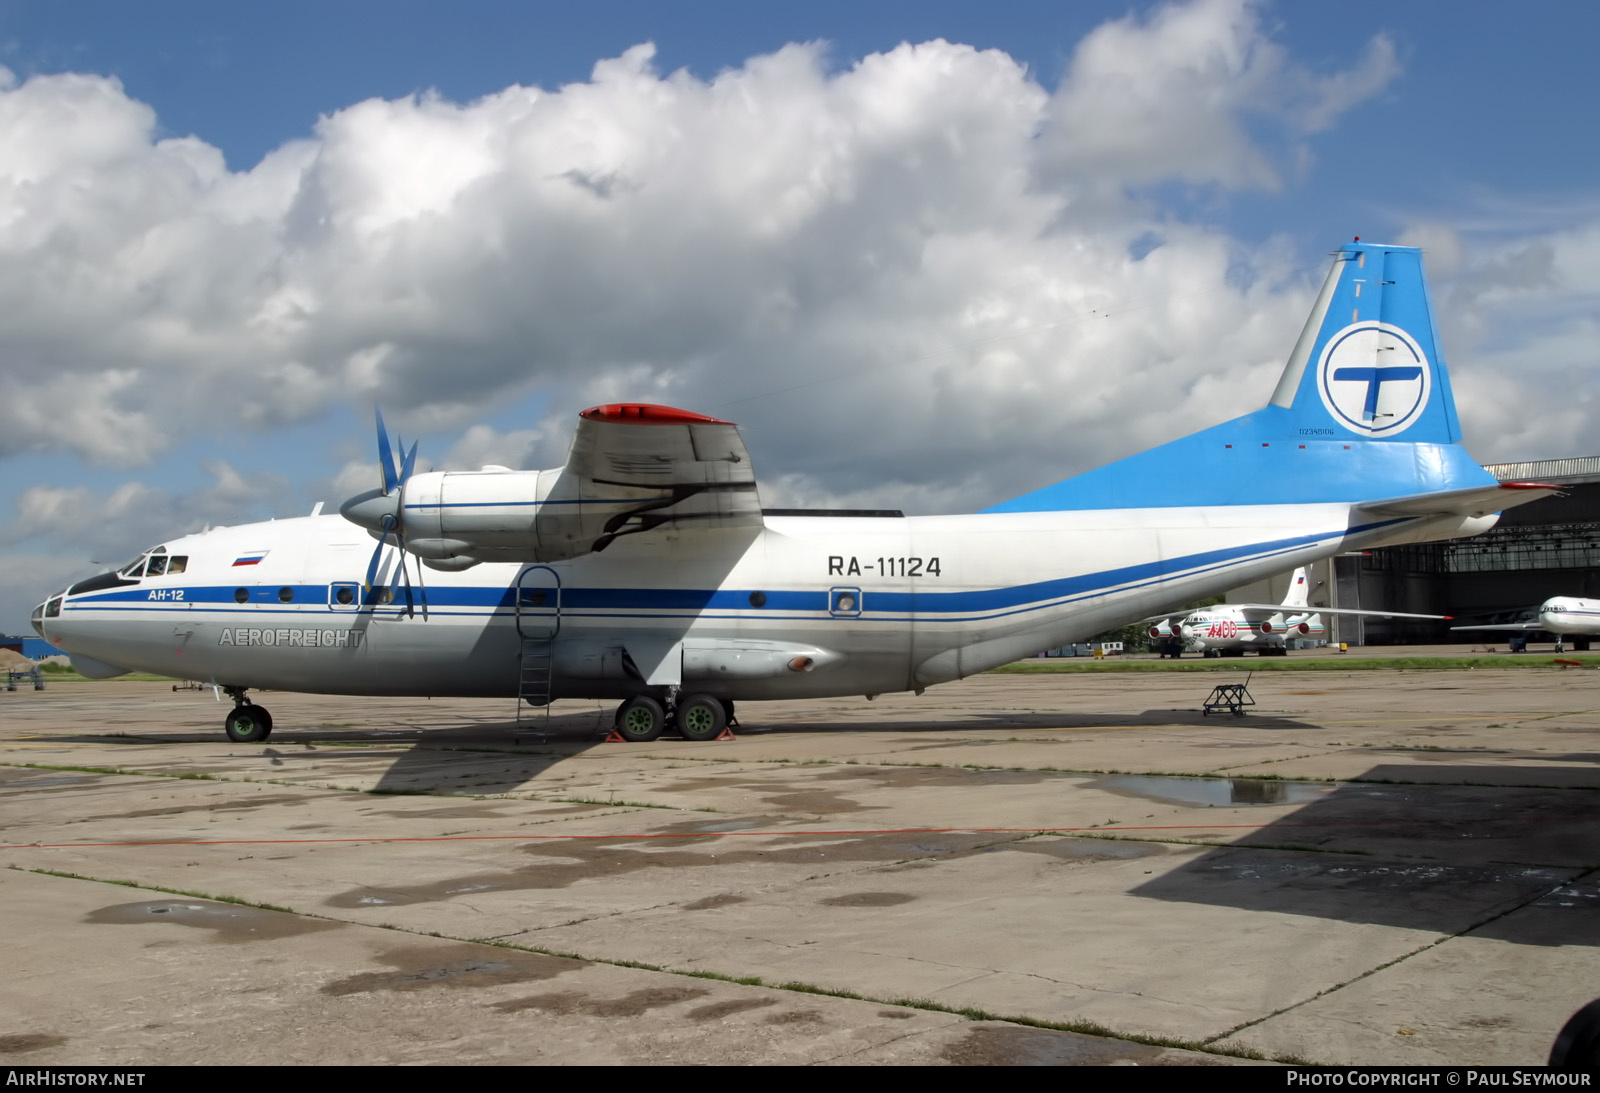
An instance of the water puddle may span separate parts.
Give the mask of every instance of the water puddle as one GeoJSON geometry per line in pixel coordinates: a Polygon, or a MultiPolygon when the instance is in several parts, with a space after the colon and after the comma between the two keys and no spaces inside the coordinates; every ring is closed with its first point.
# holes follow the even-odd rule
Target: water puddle
{"type": "Polygon", "coordinates": [[[1107,775],[1095,779],[1087,785],[1118,794],[1187,805],[1218,806],[1304,804],[1319,800],[1337,788],[1336,784],[1238,778],[1213,778],[1146,775],[1107,775]]]}

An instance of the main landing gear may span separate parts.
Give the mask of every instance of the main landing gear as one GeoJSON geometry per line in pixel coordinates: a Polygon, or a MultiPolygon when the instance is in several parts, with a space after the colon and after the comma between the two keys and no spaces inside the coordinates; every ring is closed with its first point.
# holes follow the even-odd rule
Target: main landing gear
{"type": "Polygon", "coordinates": [[[619,706],[615,719],[615,733],[628,742],[649,742],[658,739],[669,727],[674,728],[685,740],[706,741],[717,739],[734,722],[732,701],[705,694],[677,695],[674,689],[661,696],[642,694],[631,697],[619,706]]]}
{"type": "Polygon", "coordinates": [[[234,708],[227,716],[224,722],[224,732],[231,741],[239,743],[254,743],[266,740],[272,731],[272,717],[265,708],[248,702],[245,688],[228,686],[222,689],[234,700],[234,708]]]}

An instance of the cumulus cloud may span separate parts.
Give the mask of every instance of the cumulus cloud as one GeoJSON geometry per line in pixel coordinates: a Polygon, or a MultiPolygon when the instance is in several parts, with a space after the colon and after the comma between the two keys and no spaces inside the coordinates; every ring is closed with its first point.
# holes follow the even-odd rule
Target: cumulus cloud
{"type": "MultiPolygon", "coordinates": [[[[820,45],[791,45],[706,80],[656,70],[649,44],[597,64],[589,81],[551,90],[515,86],[466,104],[430,95],[358,103],[324,116],[311,138],[282,146],[249,171],[229,172],[217,150],[198,138],[159,139],[156,115],[109,78],[78,74],[37,76],[0,92],[0,371],[33,380],[0,408],[0,452],[68,450],[98,463],[135,467],[177,436],[293,423],[341,401],[379,399],[414,429],[459,430],[491,405],[539,390],[563,416],[590,400],[624,397],[714,403],[729,397],[769,436],[783,473],[823,473],[847,460],[799,454],[819,433],[868,435],[878,452],[909,452],[905,481],[914,486],[958,466],[924,438],[961,432],[975,439],[1055,434],[1031,455],[1081,460],[1096,447],[1096,421],[1134,407],[1125,377],[1169,366],[1197,335],[1215,360],[1184,361],[1185,383],[1221,359],[1246,304],[1278,303],[1225,292],[1200,316],[1117,326],[1106,309],[1220,279],[1229,247],[1203,230],[1163,225],[1164,248],[1140,263],[1127,256],[1130,233],[1146,230],[1135,206],[1100,230],[1058,226],[1074,195],[1055,170],[1125,185],[1162,177],[1202,178],[1225,186],[1264,184],[1272,171],[1241,120],[1250,103],[1312,82],[1283,57],[1249,4],[1207,0],[1104,26],[1083,43],[1062,86],[1050,93],[1010,56],[941,41],[905,45],[835,72],[820,45]]],[[[1320,125],[1378,81],[1365,60],[1317,99],[1320,125]]],[[[1259,366],[1282,347],[1255,344],[1226,353],[1232,369],[1259,366]]],[[[1286,294],[1286,315],[1300,306],[1301,285],[1286,294]]]]}
{"type": "Polygon", "coordinates": [[[1132,14],[1097,28],[1079,44],[1067,74],[1051,102],[1041,144],[1052,178],[1081,191],[1099,215],[1109,194],[1113,206],[1128,186],[1169,180],[1230,188],[1278,189],[1284,166],[1300,157],[1295,139],[1327,129],[1346,111],[1381,91],[1400,73],[1394,45],[1386,36],[1377,36],[1355,68],[1320,74],[1297,64],[1262,28],[1258,5],[1247,0],[1200,0],[1193,4],[1161,6],[1143,18],[1132,14]],[[1260,130],[1268,123],[1283,146],[1264,141],[1260,130]]]}
{"type": "Polygon", "coordinates": [[[16,518],[0,529],[0,544],[10,547],[29,542],[54,541],[73,544],[87,564],[114,565],[165,539],[199,530],[204,526],[243,522],[255,519],[283,503],[290,491],[287,482],[273,474],[243,475],[224,462],[205,465],[214,480],[205,488],[182,494],[132,481],[103,493],[83,487],[32,486],[24,490],[16,500],[16,518]]]}

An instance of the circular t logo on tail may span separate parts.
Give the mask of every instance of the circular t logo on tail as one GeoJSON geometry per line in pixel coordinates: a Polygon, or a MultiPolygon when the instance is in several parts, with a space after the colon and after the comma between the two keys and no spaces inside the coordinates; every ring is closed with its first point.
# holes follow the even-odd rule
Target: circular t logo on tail
{"type": "Polygon", "coordinates": [[[1419,345],[1401,329],[1386,323],[1371,321],[1353,324],[1335,333],[1327,342],[1318,365],[1318,389],[1327,412],[1341,425],[1359,435],[1381,437],[1395,436],[1414,424],[1426,410],[1431,392],[1431,368],[1419,345]]]}

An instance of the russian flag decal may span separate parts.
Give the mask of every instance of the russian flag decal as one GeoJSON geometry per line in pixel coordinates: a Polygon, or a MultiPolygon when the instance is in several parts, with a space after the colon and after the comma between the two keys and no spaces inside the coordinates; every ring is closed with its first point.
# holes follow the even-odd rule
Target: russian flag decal
{"type": "Polygon", "coordinates": [[[247,552],[236,559],[232,564],[234,567],[259,564],[270,551],[262,550],[247,552]]]}

